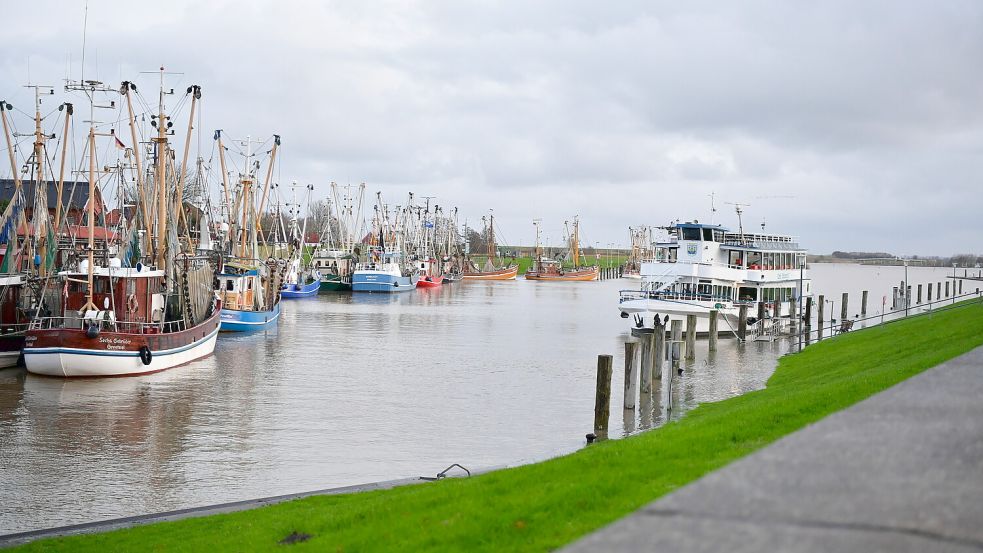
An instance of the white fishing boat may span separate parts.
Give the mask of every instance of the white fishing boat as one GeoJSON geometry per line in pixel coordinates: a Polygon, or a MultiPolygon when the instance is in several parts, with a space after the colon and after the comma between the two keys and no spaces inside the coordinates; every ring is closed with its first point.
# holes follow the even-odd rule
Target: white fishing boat
{"type": "Polygon", "coordinates": [[[759,315],[758,304],[763,304],[764,317],[789,317],[790,299],[800,300],[811,295],[811,284],[805,264],[807,251],[799,246],[794,237],[785,235],[733,233],[719,225],[703,224],[693,221],[660,228],[668,235],[655,244],[655,260],[640,264],[641,284],[638,290],[621,290],[618,307],[623,318],[638,317],[648,326],[653,316],[685,321],[687,315],[697,315],[697,334],[706,334],[709,330],[709,311],[718,310],[718,334],[730,334],[738,329],[740,304],[748,305],[748,318],[755,318],[759,315]]]}

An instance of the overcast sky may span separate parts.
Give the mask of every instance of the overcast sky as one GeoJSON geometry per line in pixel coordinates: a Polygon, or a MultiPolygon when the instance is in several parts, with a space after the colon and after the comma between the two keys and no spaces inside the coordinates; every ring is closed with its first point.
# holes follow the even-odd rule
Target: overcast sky
{"type": "MultiPolygon", "coordinates": [[[[797,235],[810,251],[883,250],[901,254],[983,253],[983,2],[652,2],[541,1],[525,2],[265,2],[229,1],[144,3],[89,1],[85,76],[117,85],[123,79],[137,81],[141,92],[153,100],[156,76],[142,74],[162,66],[181,74],[168,83],[181,92],[191,83],[202,85],[202,156],[212,155],[211,131],[220,127],[232,136],[282,134],[280,181],[313,182],[319,196],[327,196],[329,183],[367,183],[370,193],[380,189],[392,204],[402,203],[408,190],[457,208],[473,225],[492,207],[508,243],[532,243],[535,217],[553,242],[560,240],[564,220],[580,214],[583,239],[595,244],[628,243],[627,226],[710,218],[710,193],[716,195],[716,221],[737,228],[732,202],[747,203],[745,227],[797,235]]],[[[83,2],[33,0],[4,5],[4,46],[0,53],[0,96],[30,112],[29,82],[59,85],[69,72],[77,79],[81,70],[83,2]]]]}

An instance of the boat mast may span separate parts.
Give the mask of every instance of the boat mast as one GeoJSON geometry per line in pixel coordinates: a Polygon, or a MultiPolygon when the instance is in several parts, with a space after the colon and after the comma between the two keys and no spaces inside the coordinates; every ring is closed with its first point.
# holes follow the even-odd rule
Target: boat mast
{"type": "Polygon", "coordinates": [[[247,172],[241,182],[242,186],[241,197],[242,195],[242,216],[241,221],[243,225],[243,230],[241,238],[240,256],[246,258],[247,224],[250,220],[249,206],[251,202],[250,198],[252,178],[250,157],[251,155],[251,136],[247,135],[246,140],[246,159],[245,163],[247,172]]]}
{"type": "Polygon", "coordinates": [[[88,139],[89,145],[89,170],[88,174],[89,186],[89,192],[87,209],[88,225],[88,242],[87,246],[88,254],[86,303],[79,311],[84,314],[87,310],[98,310],[93,301],[94,282],[94,240],[95,222],[94,218],[95,212],[95,196],[96,192],[95,173],[95,136],[94,121],[90,121],[90,127],[88,139]]]}
{"type": "Polygon", "coordinates": [[[57,201],[56,206],[54,226],[54,232],[57,240],[57,238],[60,227],[62,211],[62,195],[64,183],[65,169],[65,163],[67,156],[67,148],[69,140],[69,132],[71,116],[73,115],[73,105],[70,103],[63,103],[66,113],[63,136],[62,151],[56,197],[57,201]]]}
{"type": "MultiPolygon", "coordinates": [[[[230,224],[229,235],[226,239],[235,236],[234,227],[230,226],[233,222],[232,218],[233,214],[232,201],[229,191],[228,180],[228,174],[226,169],[225,152],[225,148],[222,142],[221,134],[222,130],[216,130],[214,136],[218,143],[219,158],[222,175],[222,181],[224,196],[225,215],[230,224]]],[[[228,253],[232,253],[231,247],[228,253]]]]}
{"type": "Polygon", "coordinates": [[[157,202],[157,243],[156,258],[158,268],[164,268],[166,260],[165,250],[166,246],[166,227],[165,223],[167,219],[166,208],[166,169],[167,165],[165,158],[167,154],[166,135],[169,117],[164,115],[164,107],[163,66],[160,73],[159,110],[156,121],[158,133],[154,140],[156,144],[157,202]]]}
{"type": "MultiPolygon", "coordinates": [[[[35,120],[34,143],[34,164],[36,169],[35,180],[35,202],[46,200],[47,194],[44,175],[45,143],[48,137],[43,133],[41,125],[40,100],[40,89],[45,87],[34,85],[28,85],[35,90],[35,120]]],[[[38,252],[43,262],[38,266],[38,276],[46,276],[45,260],[48,246],[45,238],[38,252]]],[[[35,240],[41,241],[40,227],[37,223],[42,220],[41,217],[47,218],[46,202],[44,202],[45,213],[34,213],[34,223],[36,235],[35,240]]]]}
{"type": "Polygon", "coordinates": [[[493,211],[494,210],[490,209],[489,217],[488,234],[488,250],[489,260],[493,257],[497,257],[497,252],[496,243],[494,235],[494,218],[493,211]]]}
{"type": "Polygon", "coordinates": [[[198,85],[192,85],[186,90],[192,97],[186,138],[182,161],[179,172],[176,194],[176,202],[178,209],[178,214],[177,219],[174,223],[180,233],[181,223],[184,223],[186,230],[188,225],[185,217],[183,205],[183,191],[185,179],[188,172],[187,161],[190,150],[192,133],[197,101],[201,96],[201,87],[198,85]]]}
{"type": "Polygon", "coordinates": [[[16,197],[16,193],[20,191],[22,184],[17,167],[14,151],[6,113],[13,107],[5,101],[0,101],[0,119],[2,119],[2,124],[4,132],[9,160],[15,187],[14,194],[12,198],[16,197]]]}
{"type": "Polygon", "coordinates": [[[273,170],[280,142],[280,135],[274,134],[274,143],[271,152],[271,156],[264,185],[264,189],[259,208],[259,214],[262,214],[264,208],[270,184],[273,170]]]}
{"type": "Polygon", "coordinates": [[[144,226],[148,233],[146,238],[148,247],[150,239],[149,232],[151,219],[148,209],[148,199],[146,195],[146,184],[144,181],[144,174],[140,150],[140,145],[137,134],[135,118],[132,103],[131,91],[136,90],[136,85],[128,81],[122,81],[121,90],[125,96],[127,104],[129,124],[131,135],[132,145],[137,174],[137,186],[138,200],[140,204],[144,222],[144,226]]]}
{"type": "Polygon", "coordinates": [[[579,236],[579,216],[575,216],[573,223],[573,237],[572,235],[573,260],[574,268],[580,267],[579,236]]]}

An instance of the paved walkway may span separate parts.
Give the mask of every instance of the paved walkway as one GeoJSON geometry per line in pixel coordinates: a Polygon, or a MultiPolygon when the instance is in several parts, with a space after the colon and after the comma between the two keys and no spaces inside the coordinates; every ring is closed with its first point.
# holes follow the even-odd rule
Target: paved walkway
{"type": "Polygon", "coordinates": [[[666,551],[676,553],[704,552],[811,551],[888,551],[895,552],[952,551],[983,551],[983,347],[929,370],[841,412],[832,415],[659,500],[568,547],[567,552],[666,551]]]}

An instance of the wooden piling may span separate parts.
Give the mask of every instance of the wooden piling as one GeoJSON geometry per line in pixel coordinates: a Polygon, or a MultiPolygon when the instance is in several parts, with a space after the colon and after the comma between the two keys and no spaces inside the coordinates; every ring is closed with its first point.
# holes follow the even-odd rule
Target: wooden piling
{"type": "Polygon", "coordinates": [[[765,316],[765,304],[763,301],[759,301],[757,307],[757,320],[762,321],[760,320],[764,320],[765,316]]]}
{"type": "Polygon", "coordinates": [[[606,439],[608,430],[610,406],[610,398],[612,375],[612,367],[613,359],[611,355],[598,355],[597,364],[597,375],[595,395],[594,424],[594,433],[601,439],[606,439]]]}
{"type": "Polygon", "coordinates": [[[794,334],[798,331],[799,319],[797,308],[797,303],[795,298],[789,298],[789,315],[790,327],[789,329],[792,334],[794,334]]]}
{"type": "Polygon", "coordinates": [[[671,321],[671,349],[670,347],[672,365],[675,366],[681,358],[682,326],[682,321],[677,319],[671,321]]]}
{"type": "Polygon", "coordinates": [[[662,376],[663,368],[665,357],[665,345],[666,329],[664,325],[657,321],[655,327],[655,331],[653,335],[653,363],[651,376],[651,380],[661,380],[662,376]]]}
{"type": "Polygon", "coordinates": [[[718,331],[718,310],[714,309],[709,311],[708,341],[708,351],[713,352],[717,351],[718,331]]]}
{"type": "Polygon", "coordinates": [[[842,293],[841,317],[841,323],[844,321],[849,320],[848,311],[848,293],[842,293]]]}
{"type": "Polygon", "coordinates": [[[927,286],[927,299],[930,304],[933,300],[933,283],[928,283],[927,286]]]}
{"type": "Polygon", "coordinates": [[[919,306],[922,302],[922,297],[923,285],[918,283],[917,288],[917,295],[916,302],[919,306]]]}
{"type": "Polygon", "coordinates": [[[685,359],[695,359],[695,345],[697,330],[697,319],[695,315],[687,315],[686,320],[685,354],[685,359]]]}
{"type": "Polygon", "coordinates": [[[740,304],[739,307],[738,333],[738,337],[742,343],[743,342],[746,341],[747,327],[747,304],[740,304]]]}
{"type": "Polygon", "coordinates": [[[628,341],[624,343],[625,349],[625,370],[624,393],[624,409],[634,409],[638,383],[639,380],[637,372],[637,359],[636,352],[638,343],[633,341],[628,341]]]}
{"type": "Polygon", "coordinates": [[[945,296],[947,299],[950,295],[949,290],[949,281],[945,281],[945,296]]]}
{"type": "Polygon", "coordinates": [[[821,340],[823,336],[824,316],[824,311],[825,299],[824,295],[818,295],[817,312],[817,323],[818,329],[817,340],[821,340]]]}
{"type": "Polygon", "coordinates": [[[906,287],[905,294],[905,307],[907,308],[911,306],[912,288],[911,284],[906,287]]]}
{"type": "Polygon", "coordinates": [[[866,318],[867,313],[868,299],[869,294],[867,290],[862,291],[861,310],[861,318],[866,318]]]}
{"type": "Polygon", "coordinates": [[[647,394],[651,393],[651,379],[649,375],[651,374],[652,359],[653,333],[648,332],[649,328],[639,335],[640,349],[640,393],[647,394]]]}
{"type": "Polygon", "coordinates": [[[964,281],[960,279],[958,282],[959,286],[958,294],[962,294],[963,282],[964,281]]]}

